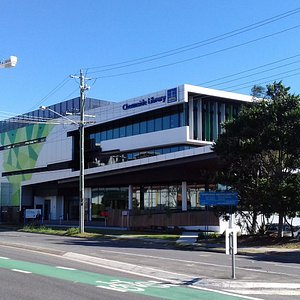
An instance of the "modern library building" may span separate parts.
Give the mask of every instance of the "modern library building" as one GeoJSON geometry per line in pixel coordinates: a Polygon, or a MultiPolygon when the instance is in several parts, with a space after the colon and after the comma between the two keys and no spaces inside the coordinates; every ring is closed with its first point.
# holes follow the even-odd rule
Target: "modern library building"
{"type": "MultiPolygon", "coordinates": [[[[199,201],[199,192],[217,190],[217,184],[214,180],[214,175],[219,166],[218,158],[210,148],[221,132],[223,122],[236,116],[244,103],[253,101],[250,96],[184,84],[177,87],[156,92],[120,102],[107,101],[87,98],[85,102],[86,122],[84,126],[84,160],[85,222],[104,222],[109,226],[121,226],[134,228],[149,227],[201,226],[203,225],[218,226],[218,218],[205,210],[199,201]]],[[[78,113],[80,109],[80,99],[76,98],[49,106],[45,111],[40,109],[0,121],[1,199],[1,222],[12,222],[22,220],[22,212],[28,208],[41,209],[44,222],[71,222],[79,219],[79,206],[80,151],[80,138],[78,113]]]]}

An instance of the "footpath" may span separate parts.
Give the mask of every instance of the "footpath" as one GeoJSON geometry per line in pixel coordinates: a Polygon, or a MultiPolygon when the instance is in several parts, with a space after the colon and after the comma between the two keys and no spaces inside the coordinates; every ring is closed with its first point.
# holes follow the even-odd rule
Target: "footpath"
{"type": "MultiPolygon", "coordinates": [[[[254,246],[249,247],[238,247],[238,254],[241,255],[259,255],[259,254],[267,256],[275,256],[279,259],[283,261],[295,263],[300,263],[300,249],[290,249],[282,247],[276,247],[254,246]]],[[[176,242],[178,246],[185,247],[188,249],[216,252],[223,253],[225,252],[225,243],[211,243],[208,241],[197,242],[198,238],[198,232],[183,232],[180,238],[176,242]]]]}

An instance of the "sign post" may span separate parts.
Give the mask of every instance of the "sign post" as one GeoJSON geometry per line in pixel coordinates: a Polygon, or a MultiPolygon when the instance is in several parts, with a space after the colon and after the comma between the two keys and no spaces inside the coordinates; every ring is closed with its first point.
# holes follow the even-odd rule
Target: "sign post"
{"type": "MultiPolygon", "coordinates": [[[[237,206],[238,202],[238,196],[236,192],[200,192],[199,198],[200,200],[200,205],[206,205],[206,211],[208,206],[237,206]]],[[[236,279],[235,268],[235,254],[237,254],[237,233],[234,227],[234,214],[230,214],[229,227],[225,230],[226,235],[225,244],[225,253],[232,256],[232,279],[236,279]]]]}

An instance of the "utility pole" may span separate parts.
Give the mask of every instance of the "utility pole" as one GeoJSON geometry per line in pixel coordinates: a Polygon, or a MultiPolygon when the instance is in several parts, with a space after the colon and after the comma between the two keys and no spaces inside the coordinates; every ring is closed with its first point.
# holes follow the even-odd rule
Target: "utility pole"
{"type": "Polygon", "coordinates": [[[80,151],[80,164],[79,187],[79,193],[80,191],[79,200],[79,231],[80,233],[84,233],[85,210],[85,194],[84,175],[85,175],[84,170],[85,166],[84,149],[84,133],[85,119],[84,121],[85,114],[84,116],[85,110],[85,91],[89,89],[89,87],[85,84],[85,80],[87,80],[83,74],[81,69],[80,71],[80,75],[78,76],[71,76],[71,78],[75,78],[80,79],[80,114],[79,131],[80,139],[79,143],[80,151]]]}

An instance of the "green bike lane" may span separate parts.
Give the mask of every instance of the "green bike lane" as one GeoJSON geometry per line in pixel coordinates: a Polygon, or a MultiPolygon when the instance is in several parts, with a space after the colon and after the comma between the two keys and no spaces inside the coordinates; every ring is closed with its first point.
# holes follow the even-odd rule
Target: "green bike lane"
{"type": "Polygon", "coordinates": [[[256,298],[236,295],[229,293],[211,290],[199,287],[188,286],[153,280],[135,280],[123,277],[118,277],[90,272],[80,270],[73,268],[69,268],[58,266],[54,266],[10,259],[5,257],[0,257],[0,268],[7,269],[13,271],[23,273],[27,275],[31,274],[58,279],[74,283],[77,283],[95,286],[95,288],[100,288],[122,293],[133,293],[163,299],[181,300],[186,299],[211,300],[229,300],[258,299],[256,298]]]}

